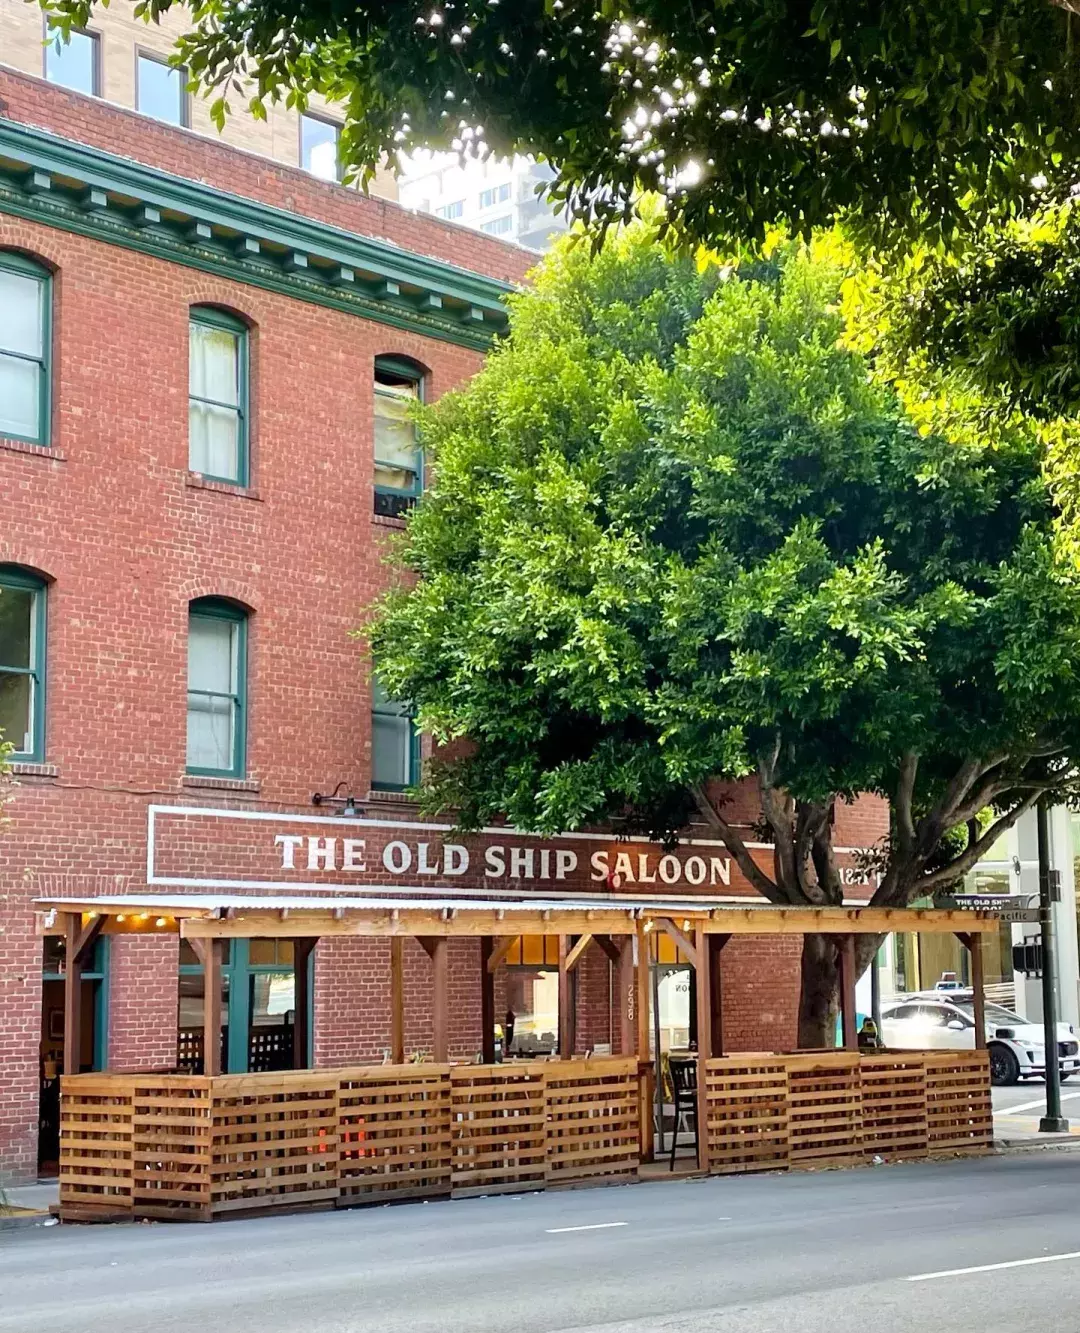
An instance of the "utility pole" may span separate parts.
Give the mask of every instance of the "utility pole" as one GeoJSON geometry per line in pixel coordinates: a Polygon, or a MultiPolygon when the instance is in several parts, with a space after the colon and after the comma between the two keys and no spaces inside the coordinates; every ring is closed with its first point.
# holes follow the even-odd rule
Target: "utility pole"
{"type": "Polygon", "coordinates": [[[1048,814],[1045,795],[1039,799],[1037,809],[1037,840],[1039,869],[1040,917],[1042,944],[1042,986],[1046,1096],[1046,1114],[1040,1119],[1039,1132],[1069,1132],[1069,1121],[1062,1116],[1058,1045],[1056,989],[1056,956],[1049,848],[1048,814]]]}

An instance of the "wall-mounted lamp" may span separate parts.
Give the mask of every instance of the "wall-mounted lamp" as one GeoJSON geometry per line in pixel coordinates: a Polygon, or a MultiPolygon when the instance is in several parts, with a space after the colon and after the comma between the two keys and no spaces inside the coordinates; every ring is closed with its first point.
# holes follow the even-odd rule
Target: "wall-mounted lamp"
{"type": "Polygon", "coordinates": [[[357,818],[363,811],[357,806],[354,796],[350,793],[344,797],[338,795],[347,785],[345,781],[340,781],[331,793],[327,794],[316,792],[312,795],[312,804],[317,807],[326,804],[335,804],[342,801],[342,815],[348,818],[357,818]]]}

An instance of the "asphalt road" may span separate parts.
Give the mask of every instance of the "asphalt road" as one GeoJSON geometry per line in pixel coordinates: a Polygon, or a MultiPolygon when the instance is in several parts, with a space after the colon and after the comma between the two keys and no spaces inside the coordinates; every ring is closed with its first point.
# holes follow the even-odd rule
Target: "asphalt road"
{"type": "Polygon", "coordinates": [[[766,1333],[794,1328],[803,1333],[1019,1333],[1079,1327],[1075,1306],[1080,1288],[1080,1153],[1064,1149],[985,1159],[779,1176],[709,1179],[199,1225],[67,1226],[0,1233],[0,1329],[18,1333],[406,1333],[599,1333],[766,1333]]]}
{"type": "MultiPolygon", "coordinates": [[[[1037,1135],[1040,1118],[1045,1112],[1045,1082],[1041,1079],[1022,1082],[1013,1086],[992,1088],[996,1137],[1006,1139],[1022,1139],[1037,1135]]],[[[1061,1084],[1062,1113],[1070,1122],[1070,1133],[1080,1137],[1080,1081],[1073,1079],[1061,1084]]]]}

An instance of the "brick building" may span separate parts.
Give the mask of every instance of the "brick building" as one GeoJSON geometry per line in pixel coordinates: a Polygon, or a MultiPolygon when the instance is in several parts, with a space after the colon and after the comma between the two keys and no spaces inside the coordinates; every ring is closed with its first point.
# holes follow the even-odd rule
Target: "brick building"
{"type": "MultiPolygon", "coordinates": [[[[605,891],[615,874],[626,890],[653,884],[724,894],[747,890],[722,847],[701,841],[668,853],[581,834],[546,843],[497,828],[459,845],[446,826],[421,823],[403,793],[418,759],[410,722],[373,687],[354,626],[388,579],[387,546],[423,480],[406,408],[412,396],[436,397],[473,374],[505,320],[502,296],[524,277],[528,258],[515,248],[53,85],[0,67],[0,726],[16,747],[17,784],[0,844],[0,1175],[18,1180],[51,1156],[50,1099],[62,1053],[62,948],[37,930],[35,897],[151,894],[386,891],[605,891]]],[[[131,933],[101,939],[84,972],[79,1067],[124,1070],[198,1066],[201,970],[196,956],[148,912],[131,933]]],[[[386,940],[334,938],[317,945],[310,1003],[314,1063],[326,1066],[381,1059],[389,1044],[386,940]]],[[[273,1066],[293,1048],[284,1038],[296,1009],[291,948],[285,941],[235,941],[227,964],[222,1063],[231,1071],[273,1066]]],[[[725,951],[724,1035],[731,1050],[793,1044],[797,943],[746,938],[725,951]]],[[[496,1014],[515,1008],[519,1049],[549,1049],[550,992],[542,940],[522,938],[499,970],[496,1014]]],[[[452,940],[449,957],[454,1055],[471,1058],[481,1046],[477,941],[452,940]]],[[[584,1049],[615,1040],[613,967],[594,949],[579,969],[577,1044],[584,1049]]],[[[411,940],[406,946],[406,1050],[430,1046],[430,961],[411,940]]],[[[842,813],[841,841],[863,847],[882,832],[881,811],[862,803],[842,813]]],[[[671,1040],[681,1041],[677,995],[669,1003],[671,1040]]]]}

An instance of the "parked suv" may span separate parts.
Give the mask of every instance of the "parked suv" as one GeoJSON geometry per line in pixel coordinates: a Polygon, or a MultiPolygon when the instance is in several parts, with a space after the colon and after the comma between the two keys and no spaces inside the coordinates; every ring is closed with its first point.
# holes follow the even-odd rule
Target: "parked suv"
{"type": "MultiPolygon", "coordinates": [[[[886,1047],[901,1049],[975,1049],[975,1029],[971,991],[936,991],[899,997],[882,1008],[882,1037],[886,1047]]],[[[996,1004],[986,1003],[986,1026],[992,1083],[999,1085],[1014,1085],[1022,1078],[1045,1077],[1044,1028],[996,1004]]],[[[1058,1023],[1058,1056],[1061,1079],[1067,1079],[1080,1068],[1080,1047],[1070,1025],[1058,1023]]]]}

